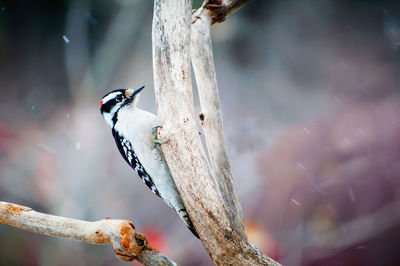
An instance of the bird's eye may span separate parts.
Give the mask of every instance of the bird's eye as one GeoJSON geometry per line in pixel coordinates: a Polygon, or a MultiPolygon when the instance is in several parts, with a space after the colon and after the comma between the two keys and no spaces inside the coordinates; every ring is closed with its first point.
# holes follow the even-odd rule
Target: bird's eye
{"type": "Polygon", "coordinates": [[[124,98],[122,94],[118,94],[120,95],[117,95],[115,99],[116,99],[117,102],[121,102],[123,99],[124,98]]]}

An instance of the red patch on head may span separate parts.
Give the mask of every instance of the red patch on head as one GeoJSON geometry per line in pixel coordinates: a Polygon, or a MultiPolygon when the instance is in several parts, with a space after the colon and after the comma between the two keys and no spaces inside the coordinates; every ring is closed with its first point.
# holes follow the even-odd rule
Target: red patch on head
{"type": "Polygon", "coordinates": [[[99,105],[99,109],[102,105],[103,103],[103,101],[100,101],[99,105]]]}

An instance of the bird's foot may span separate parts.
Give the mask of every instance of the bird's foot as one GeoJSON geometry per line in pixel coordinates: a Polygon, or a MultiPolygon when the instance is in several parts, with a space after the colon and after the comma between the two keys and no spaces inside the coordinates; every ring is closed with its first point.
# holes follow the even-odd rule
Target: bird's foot
{"type": "Polygon", "coordinates": [[[170,139],[169,137],[165,137],[161,136],[159,128],[160,129],[164,128],[161,126],[156,126],[152,128],[152,134],[154,137],[153,142],[157,144],[163,144],[168,143],[170,139]]]}

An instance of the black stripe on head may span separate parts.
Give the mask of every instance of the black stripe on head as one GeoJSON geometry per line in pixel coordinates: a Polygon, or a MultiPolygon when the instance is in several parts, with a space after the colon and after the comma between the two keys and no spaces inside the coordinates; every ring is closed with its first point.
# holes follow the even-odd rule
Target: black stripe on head
{"type": "Polygon", "coordinates": [[[103,96],[102,101],[106,100],[108,101],[104,102],[103,103],[100,108],[101,113],[110,113],[112,108],[119,102],[115,99],[115,97],[108,100],[107,100],[107,96],[114,93],[119,92],[123,95],[124,95],[126,89],[117,89],[108,93],[103,96]]]}
{"type": "Polygon", "coordinates": [[[100,110],[102,114],[106,112],[106,113],[110,113],[110,112],[112,108],[116,103],[116,101],[115,100],[111,100],[107,102],[102,104],[102,107],[101,105],[100,110]]]}

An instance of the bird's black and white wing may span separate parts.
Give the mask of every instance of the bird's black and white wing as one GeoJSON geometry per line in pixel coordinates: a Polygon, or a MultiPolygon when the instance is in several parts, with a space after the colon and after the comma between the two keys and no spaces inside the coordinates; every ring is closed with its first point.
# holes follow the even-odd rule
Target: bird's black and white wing
{"type": "Polygon", "coordinates": [[[117,131],[113,130],[113,135],[118,149],[123,157],[126,161],[137,173],[142,180],[157,196],[161,197],[161,196],[156,186],[146,171],[135,153],[131,143],[130,141],[126,139],[119,135],[117,131]]]}

